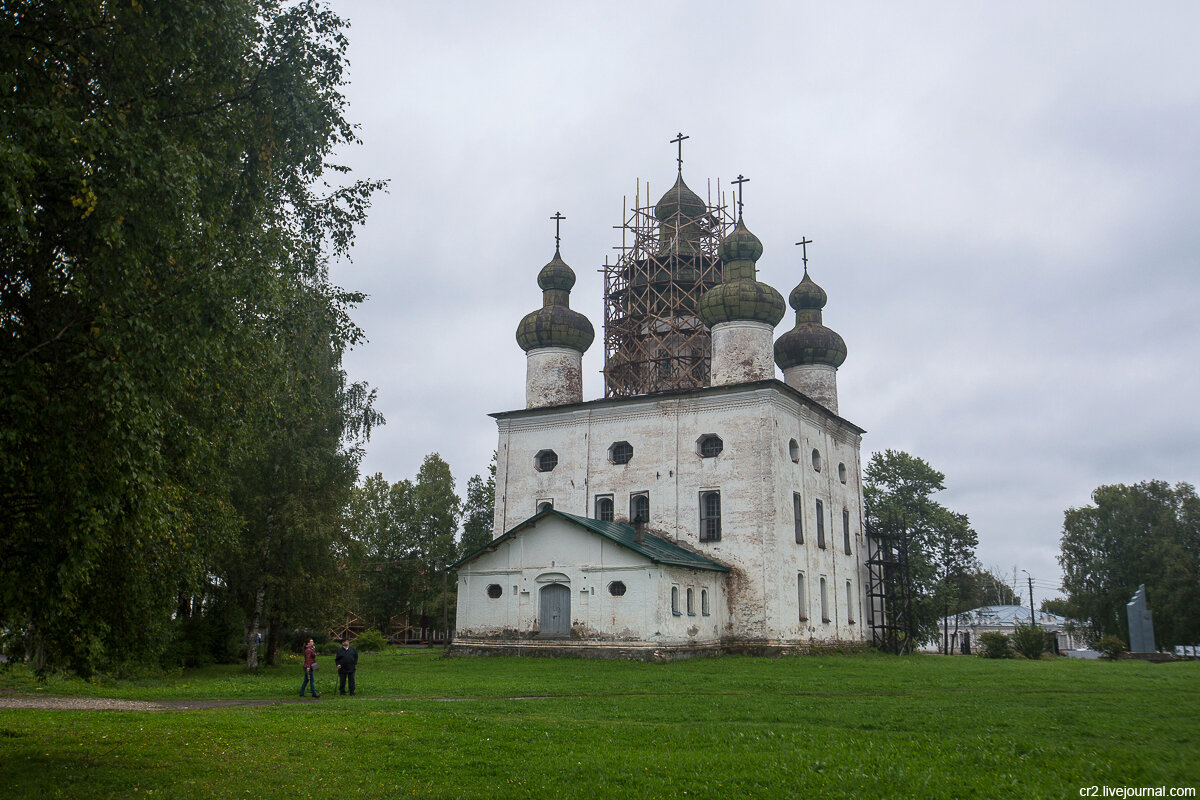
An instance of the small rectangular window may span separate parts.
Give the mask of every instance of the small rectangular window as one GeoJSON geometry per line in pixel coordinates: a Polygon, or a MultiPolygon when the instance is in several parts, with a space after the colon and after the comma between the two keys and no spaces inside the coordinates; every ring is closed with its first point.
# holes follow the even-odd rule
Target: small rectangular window
{"type": "Polygon", "coordinates": [[[849,510],[844,508],[842,517],[843,521],[844,545],[844,551],[846,555],[851,555],[850,518],[849,510]]]}
{"type": "Polygon", "coordinates": [[[793,497],[794,525],[795,531],[795,542],[802,545],[804,541],[803,534],[803,506],[802,495],[794,492],[793,497]]]}
{"type": "Polygon", "coordinates": [[[820,607],[822,622],[827,623],[831,621],[828,613],[827,600],[827,583],[825,577],[821,577],[819,585],[820,593],[820,607]]]}
{"type": "Polygon", "coordinates": [[[708,491],[700,493],[700,541],[704,542],[721,541],[721,514],[720,493],[716,491],[708,491]]]}
{"type": "Polygon", "coordinates": [[[690,616],[695,616],[694,590],[691,586],[686,589],[686,600],[687,614],[690,616]]]}
{"type": "Polygon", "coordinates": [[[799,621],[808,621],[806,597],[805,577],[802,572],[797,574],[797,593],[799,612],[799,621]]]}
{"type": "Polygon", "coordinates": [[[848,624],[854,624],[854,597],[852,585],[850,581],[846,581],[845,588],[846,588],[847,620],[848,624]]]}
{"type": "Polygon", "coordinates": [[[823,502],[818,498],[815,502],[816,516],[817,544],[820,549],[826,549],[823,516],[823,502]]]}

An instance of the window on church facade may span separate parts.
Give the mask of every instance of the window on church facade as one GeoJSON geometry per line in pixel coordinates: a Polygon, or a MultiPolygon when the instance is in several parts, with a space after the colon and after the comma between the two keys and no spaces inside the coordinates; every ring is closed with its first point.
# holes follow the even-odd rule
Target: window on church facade
{"type": "Polygon", "coordinates": [[[700,541],[719,541],[721,537],[721,516],[720,493],[716,491],[701,492],[700,499],[700,541]]]}
{"type": "Polygon", "coordinates": [[[614,597],[620,597],[625,595],[627,588],[625,584],[621,581],[613,581],[608,586],[609,593],[614,597]]]}
{"type": "Polygon", "coordinates": [[[795,542],[802,545],[804,541],[803,534],[803,502],[801,493],[793,493],[794,528],[795,530],[795,542]]]}
{"type": "Polygon", "coordinates": [[[847,610],[847,620],[848,624],[853,624],[855,623],[853,611],[855,604],[853,590],[851,582],[847,580],[845,585],[847,610]]]}
{"type": "Polygon", "coordinates": [[[821,616],[823,624],[831,621],[828,613],[827,600],[827,582],[825,577],[821,577],[819,584],[820,596],[819,594],[821,616]]]}
{"type": "Polygon", "coordinates": [[[701,612],[703,616],[710,616],[710,607],[708,590],[705,588],[701,588],[701,612]]]}
{"type": "Polygon", "coordinates": [[[719,455],[723,450],[723,441],[717,436],[713,434],[706,434],[699,439],[698,444],[698,451],[700,456],[704,458],[713,458],[719,455]]]}
{"type": "Polygon", "coordinates": [[[650,514],[649,497],[647,492],[630,494],[630,519],[631,523],[635,523],[639,520],[644,523],[648,523],[650,514]]]}
{"type": "Polygon", "coordinates": [[[822,549],[826,549],[823,512],[823,504],[821,499],[815,499],[817,543],[818,547],[822,549]]]}
{"type": "Polygon", "coordinates": [[[677,616],[681,615],[679,603],[679,586],[672,586],[671,591],[671,609],[673,614],[677,616]]]}
{"type": "Polygon", "coordinates": [[[536,513],[541,513],[545,511],[549,510],[553,508],[553,500],[538,500],[536,507],[536,513]]]}
{"type": "Polygon", "coordinates": [[[801,454],[799,442],[795,439],[791,439],[789,443],[789,456],[794,463],[799,463],[801,454]]]}
{"type": "Polygon", "coordinates": [[[797,573],[797,595],[800,621],[807,621],[808,617],[806,597],[805,577],[803,572],[797,573]]]}
{"type": "Polygon", "coordinates": [[[609,459],[613,464],[622,465],[629,463],[633,455],[633,447],[628,441],[619,441],[612,444],[609,449],[609,459]]]}
{"type": "Polygon", "coordinates": [[[503,593],[502,587],[498,584],[490,584],[487,588],[487,596],[492,599],[497,599],[501,597],[503,593]]]}
{"type": "Polygon", "coordinates": [[[846,467],[844,463],[839,463],[838,468],[839,479],[842,484],[845,484],[847,481],[847,472],[846,467]]]}
{"type": "Polygon", "coordinates": [[[595,500],[595,519],[602,521],[613,521],[614,517],[614,501],[611,495],[597,496],[595,500]]]}
{"type": "Polygon", "coordinates": [[[843,523],[844,545],[844,553],[849,556],[852,552],[851,548],[850,525],[850,515],[848,509],[843,509],[842,519],[843,523]]]}
{"type": "Polygon", "coordinates": [[[687,614],[690,616],[695,616],[694,590],[691,586],[686,589],[686,600],[687,614]]]}
{"type": "Polygon", "coordinates": [[[812,465],[814,470],[820,472],[821,468],[821,458],[818,450],[814,448],[811,455],[812,465]]]}
{"type": "Polygon", "coordinates": [[[542,472],[552,471],[558,465],[558,457],[555,451],[551,450],[540,450],[535,457],[535,467],[537,471],[542,472]]]}

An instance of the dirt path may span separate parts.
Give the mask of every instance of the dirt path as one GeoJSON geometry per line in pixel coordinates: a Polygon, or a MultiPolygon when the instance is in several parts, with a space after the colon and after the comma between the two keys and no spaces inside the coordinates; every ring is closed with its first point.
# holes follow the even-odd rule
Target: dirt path
{"type": "Polygon", "coordinates": [[[101,710],[130,711],[155,711],[200,709],[243,706],[265,706],[280,703],[314,702],[309,699],[292,698],[264,699],[180,700],[150,701],[139,701],[84,697],[30,696],[0,696],[0,709],[101,710]]]}

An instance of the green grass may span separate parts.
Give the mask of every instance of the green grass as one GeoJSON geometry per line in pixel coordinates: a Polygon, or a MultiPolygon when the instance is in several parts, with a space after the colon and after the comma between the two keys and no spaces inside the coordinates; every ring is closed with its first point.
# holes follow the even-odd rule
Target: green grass
{"type": "MultiPolygon", "coordinates": [[[[407,651],[361,657],[358,698],[335,696],[329,658],[322,658],[321,701],[156,712],[0,710],[0,784],[15,797],[435,797],[439,798],[600,797],[1078,797],[1081,786],[1195,787],[1200,783],[1200,663],[1041,661],[866,655],[768,659],[729,657],[655,665],[634,662],[533,659],[444,659],[436,652],[407,651]]],[[[190,671],[176,678],[103,683],[53,679],[40,688],[20,666],[0,673],[0,691],[138,699],[295,698],[301,678],[298,665],[248,675],[234,666],[190,671]]]]}

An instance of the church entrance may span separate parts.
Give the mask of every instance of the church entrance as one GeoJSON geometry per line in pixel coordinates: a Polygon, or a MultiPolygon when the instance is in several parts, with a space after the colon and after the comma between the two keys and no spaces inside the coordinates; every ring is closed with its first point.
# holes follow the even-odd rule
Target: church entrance
{"type": "Polygon", "coordinates": [[[568,636],[570,632],[571,611],[571,592],[567,585],[559,583],[554,583],[541,587],[539,595],[539,619],[541,636],[568,636]]]}

